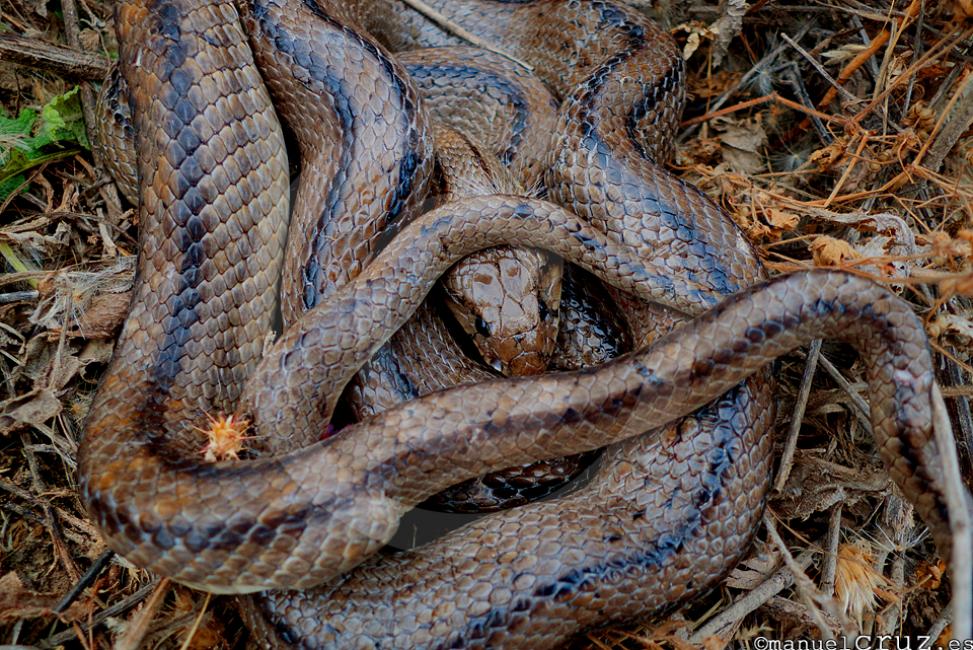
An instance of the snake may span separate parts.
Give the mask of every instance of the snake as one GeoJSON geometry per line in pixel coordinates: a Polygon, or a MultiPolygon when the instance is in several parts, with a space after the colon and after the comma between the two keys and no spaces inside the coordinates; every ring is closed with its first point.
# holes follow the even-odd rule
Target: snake
{"type": "MultiPolygon", "coordinates": [[[[414,80],[426,112],[437,126],[433,199],[439,201],[488,190],[522,193],[521,184],[532,186],[538,183],[545,144],[554,123],[556,104],[540,81],[502,56],[472,47],[416,49],[396,57],[414,80]]],[[[486,365],[505,375],[533,374],[547,368],[558,334],[558,310],[561,262],[537,250],[504,247],[479,252],[459,262],[442,280],[447,305],[486,365]]],[[[396,403],[454,385],[473,382],[488,376],[456,346],[439,316],[427,310],[408,322],[362,369],[347,390],[346,413],[356,420],[379,412],[396,403]]],[[[583,467],[579,458],[532,464],[491,474],[486,482],[475,480],[439,495],[437,509],[480,511],[509,507],[554,490],[583,467]]],[[[132,204],[138,204],[135,142],[126,82],[113,65],[99,97],[99,113],[102,119],[95,143],[120,189],[132,204]]],[[[372,252],[355,237],[342,234],[372,230],[371,243],[383,234],[382,210],[358,212],[339,202],[316,211],[297,210],[324,231],[328,244],[309,261],[325,269],[337,251],[363,266],[371,260],[372,252]]],[[[316,179],[331,159],[326,155],[311,161],[306,177],[316,179]]],[[[357,275],[355,269],[344,265],[333,279],[335,286],[357,275]]],[[[305,204],[314,193],[305,190],[298,194],[305,204]]],[[[297,249],[291,259],[309,254],[297,249]]],[[[320,292],[304,288],[309,297],[320,292]]],[[[310,156],[320,147],[312,144],[310,156]]],[[[324,119],[319,111],[312,119],[324,119]]]]}
{"type": "MultiPolygon", "coordinates": [[[[570,335],[574,323],[558,328],[562,262],[537,249],[503,247],[485,250],[463,259],[442,279],[443,293],[449,310],[473,341],[485,361],[504,374],[518,376],[533,374],[547,367],[559,336],[570,335]],[[496,324],[500,326],[487,337],[479,332],[496,324]]],[[[430,307],[425,305],[357,375],[349,388],[347,404],[358,419],[377,414],[399,403],[450,387],[484,380],[491,375],[465,354],[430,307]]],[[[546,460],[504,470],[448,488],[425,503],[425,508],[450,512],[487,512],[513,507],[551,494],[580,473],[592,461],[590,453],[574,457],[546,460]]],[[[445,126],[434,127],[437,195],[447,200],[498,192],[524,193],[517,182],[496,157],[485,151],[467,135],[445,126]]],[[[456,73],[435,85],[442,87],[457,77],[476,88],[485,77],[509,97],[518,85],[509,73],[509,63],[502,63],[480,51],[438,49],[417,51],[403,60],[412,61],[409,74],[424,73],[431,69],[456,73]]],[[[538,146],[537,129],[520,128],[521,139],[538,146]]],[[[564,363],[577,357],[578,349],[564,348],[556,357],[564,363]]],[[[539,158],[528,154],[518,158],[530,164],[539,158]]],[[[567,316],[581,315],[568,304],[567,316]]],[[[464,103],[454,101],[452,115],[464,103]]]]}
{"type": "MultiPolygon", "coordinates": [[[[545,184],[551,201],[507,194],[464,197],[398,224],[399,214],[415,210],[425,149],[420,104],[401,71],[346,7],[313,0],[247,0],[238,7],[224,0],[124,0],[116,10],[122,75],[129,86],[138,169],[140,252],[132,306],[90,411],[77,458],[81,496],[108,546],[138,566],[213,593],[262,593],[244,600],[245,616],[265,644],[291,643],[309,647],[553,647],[585,629],[655,613],[708,588],[747,550],[769,489],[772,407],[767,362],[821,336],[856,346],[865,363],[875,444],[892,479],[929,527],[942,557],[949,558],[951,527],[938,446],[932,432],[933,365],[922,323],[908,303],[869,280],[842,271],[816,270],[766,280],[740,232],[702,192],[674,178],[659,164],[671,147],[654,128],[677,120],[682,66],[668,37],[637,13],[609,2],[455,2],[444,8],[495,10],[497,23],[474,14],[480,26],[564,38],[585,30],[577,48],[538,47],[549,64],[545,80],[562,98],[545,184]],[[412,399],[318,441],[345,384],[415,313],[437,279],[463,257],[504,244],[548,250],[632,296],[693,317],[639,349],[596,366],[529,377],[496,378],[412,399]],[[296,269],[292,323],[270,346],[281,274],[286,276],[288,239],[288,164],[278,113],[289,123],[283,97],[332,77],[309,75],[349,64],[359,79],[365,58],[398,80],[358,96],[364,112],[380,99],[397,107],[379,177],[392,188],[382,204],[390,239],[356,275],[320,300],[306,287],[331,282],[326,269],[296,269]],[[579,492],[485,517],[422,548],[389,557],[377,555],[409,508],[452,484],[512,465],[606,447],[593,480],[579,492]],[[253,457],[211,464],[200,459],[198,429],[215,410],[248,418],[257,439],[253,457]],[[270,60],[297,62],[296,84],[285,82],[270,60]],[[326,33],[334,38],[322,52],[307,45],[326,33]],[[621,94],[623,111],[605,103],[621,94]]],[[[329,196],[352,196],[328,175],[329,196]]]]}
{"type": "MultiPolygon", "coordinates": [[[[553,100],[542,84],[508,59],[478,48],[424,48],[397,56],[415,80],[428,112],[440,125],[436,127],[435,197],[440,201],[463,196],[501,191],[523,193],[522,184],[533,185],[539,180],[544,140],[554,121],[553,100]],[[491,146],[496,156],[482,147],[491,146]],[[463,128],[463,134],[449,127],[463,128]]],[[[532,374],[546,368],[557,341],[602,315],[589,311],[582,316],[567,303],[568,322],[558,328],[561,262],[532,249],[496,248],[471,255],[456,265],[441,281],[450,311],[476,346],[483,362],[503,374],[532,374]]],[[[356,376],[346,391],[347,409],[355,420],[378,413],[397,403],[455,385],[480,381],[492,375],[465,354],[433,309],[422,308],[356,376]]],[[[440,511],[483,512],[512,507],[554,492],[586,466],[591,456],[538,462],[497,472],[446,490],[426,505],[440,511]]],[[[100,126],[94,143],[123,194],[133,204],[138,205],[137,158],[126,82],[112,65],[99,97],[100,126]]],[[[558,364],[569,363],[585,351],[569,346],[558,353],[558,364]]]]}

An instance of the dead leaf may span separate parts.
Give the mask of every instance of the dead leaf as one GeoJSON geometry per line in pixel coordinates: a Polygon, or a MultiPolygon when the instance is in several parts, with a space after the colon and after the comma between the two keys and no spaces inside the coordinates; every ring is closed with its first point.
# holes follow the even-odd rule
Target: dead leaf
{"type": "MultiPolygon", "coordinates": [[[[58,594],[37,592],[32,591],[27,588],[16,573],[10,572],[0,578],[0,624],[9,624],[18,620],[50,616],[54,615],[53,609],[62,597],[58,594]]],[[[58,616],[67,620],[77,620],[82,616],[84,607],[81,603],[77,602],[58,616]]]]}
{"type": "MultiPolygon", "coordinates": [[[[91,339],[113,339],[128,313],[131,297],[131,292],[123,293],[104,293],[93,296],[83,311],[66,331],[67,337],[91,339]]],[[[60,330],[56,328],[51,330],[49,337],[56,340],[60,335],[60,330]]]]}
{"type": "Polygon", "coordinates": [[[721,70],[714,73],[699,77],[691,76],[688,80],[688,91],[696,100],[700,100],[717,97],[736,85],[742,77],[742,73],[738,71],[721,70]]]}
{"type": "Polygon", "coordinates": [[[860,258],[859,254],[848,242],[825,235],[820,235],[812,241],[809,247],[812,253],[815,266],[832,267],[838,267],[843,266],[845,262],[860,258]]]}
{"type": "Polygon", "coordinates": [[[678,164],[686,166],[697,164],[711,164],[718,160],[718,157],[721,152],[721,146],[717,138],[713,137],[700,137],[692,140],[684,146],[679,148],[676,153],[678,164]]]}
{"type": "Polygon", "coordinates": [[[134,277],[134,258],[123,257],[112,261],[111,266],[104,266],[95,270],[61,272],[53,276],[39,288],[41,298],[30,318],[32,322],[49,331],[57,339],[64,328],[69,337],[105,338],[114,336],[128,309],[134,277]]]}
{"type": "Polygon", "coordinates": [[[681,31],[687,33],[687,37],[686,42],[683,47],[682,55],[684,60],[688,60],[697,50],[704,40],[712,40],[714,35],[710,29],[699,23],[684,23],[677,26],[673,31],[677,32],[681,31]]]}
{"type": "Polygon", "coordinates": [[[723,157],[725,162],[724,167],[729,168],[729,171],[747,176],[751,176],[765,170],[761,155],[732,147],[724,147],[723,152],[723,157]]]}
{"type": "Polygon", "coordinates": [[[68,383],[78,372],[82,365],[80,360],[74,354],[69,351],[61,351],[53,358],[50,368],[50,372],[47,379],[46,387],[57,392],[63,390],[68,383]]]}
{"type": "Polygon", "coordinates": [[[45,387],[11,399],[0,405],[0,435],[6,435],[21,428],[49,421],[60,413],[62,409],[62,404],[53,391],[45,387]]]}
{"type": "Polygon", "coordinates": [[[915,257],[921,252],[916,242],[916,235],[906,222],[899,216],[889,212],[869,213],[837,213],[821,209],[812,209],[808,213],[811,217],[854,226],[860,233],[881,233],[888,236],[873,236],[854,247],[860,257],[869,258],[885,258],[875,263],[857,267],[893,278],[912,276],[916,262],[910,259],[915,257]]]}
{"type": "Polygon", "coordinates": [[[827,511],[838,503],[842,503],[846,509],[859,502],[864,494],[874,494],[887,488],[889,479],[881,470],[864,467],[851,468],[828,462],[820,458],[811,450],[798,452],[784,488],[774,500],[775,512],[785,519],[806,518],[817,512],[827,511]]]}
{"type": "Polygon", "coordinates": [[[107,363],[111,358],[114,347],[114,343],[112,340],[96,339],[87,342],[79,354],[79,359],[83,367],[93,364],[107,363]]]}
{"type": "Polygon", "coordinates": [[[683,59],[687,61],[698,48],[700,44],[700,37],[698,32],[691,32],[689,35],[683,49],[683,59]]]}
{"type": "Polygon", "coordinates": [[[710,30],[717,36],[712,55],[714,67],[718,66],[727,53],[729,45],[733,38],[739,35],[742,29],[743,19],[749,7],[746,0],[724,0],[720,2],[721,17],[710,26],[710,30]]]}
{"type": "Polygon", "coordinates": [[[747,176],[765,171],[764,156],[762,152],[767,142],[767,135],[759,120],[731,121],[725,120],[716,125],[720,132],[719,137],[722,147],[723,157],[731,171],[747,176]]]}
{"type": "Polygon", "coordinates": [[[720,124],[720,140],[723,144],[734,148],[753,153],[761,153],[767,142],[767,135],[760,121],[752,119],[738,122],[724,122],[720,124]]]}
{"type": "Polygon", "coordinates": [[[927,326],[927,333],[935,339],[944,340],[960,347],[973,347],[973,322],[957,314],[939,313],[927,326]]]}
{"type": "Polygon", "coordinates": [[[769,208],[764,213],[764,217],[771,226],[776,230],[786,231],[795,229],[800,221],[799,215],[776,208],[769,208]]]}

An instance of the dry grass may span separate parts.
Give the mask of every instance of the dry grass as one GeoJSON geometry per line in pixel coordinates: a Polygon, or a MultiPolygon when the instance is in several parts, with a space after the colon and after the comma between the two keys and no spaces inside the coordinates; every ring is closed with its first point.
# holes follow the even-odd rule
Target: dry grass
{"type": "MultiPolygon", "coordinates": [[[[886,4],[879,0],[794,4],[756,0],[740,22],[711,8],[671,7],[673,29],[689,56],[691,102],[680,139],[679,172],[718,200],[759,246],[767,265],[777,273],[826,265],[870,276],[910,300],[924,319],[934,349],[967,483],[973,475],[973,431],[968,400],[973,394],[973,252],[973,39],[970,2],[886,4]]],[[[107,554],[76,496],[74,459],[84,416],[126,310],[138,225],[91,154],[84,153],[33,168],[26,191],[0,206],[0,251],[5,265],[0,284],[0,610],[0,643],[97,647],[242,647],[245,637],[229,603],[161,581],[107,554]]],[[[862,370],[845,348],[826,343],[782,362],[780,442],[782,462],[767,516],[750,554],[720,587],[662,621],[594,634],[576,645],[601,648],[749,647],[754,637],[818,638],[852,632],[948,635],[949,579],[911,508],[892,489],[875,456],[863,411],[862,370]]],[[[18,0],[0,4],[3,30],[102,55],[114,48],[107,1],[62,2],[66,22],[42,1],[18,0]]],[[[8,114],[43,103],[74,85],[55,71],[0,65],[0,100],[8,114]]]]}

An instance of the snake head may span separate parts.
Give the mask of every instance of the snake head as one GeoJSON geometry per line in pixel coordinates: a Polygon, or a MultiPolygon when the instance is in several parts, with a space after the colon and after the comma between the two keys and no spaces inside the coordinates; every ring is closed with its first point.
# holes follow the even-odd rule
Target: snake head
{"type": "Polygon", "coordinates": [[[514,376],[537,374],[546,369],[557,340],[562,266],[560,260],[540,251],[505,247],[486,250],[465,259],[454,267],[444,281],[447,304],[462,328],[472,340],[486,363],[503,374],[514,376]]]}

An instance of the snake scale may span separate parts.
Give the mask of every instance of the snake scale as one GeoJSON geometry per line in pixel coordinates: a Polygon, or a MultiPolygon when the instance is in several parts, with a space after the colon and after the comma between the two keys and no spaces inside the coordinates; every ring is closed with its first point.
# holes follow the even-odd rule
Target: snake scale
{"type": "Polygon", "coordinates": [[[866,364],[875,442],[890,475],[930,528],[942,555],[949,557],[950,529],[938,449],[931,431],[932,360],[921,323],[908,304],[868,280],[835,271],[813,271],[765,281],[751,249],[726,216],[699,191],[673,178],[655,162],[671,154],[666,136],[679,116],[682,68],[669,38],[637,13],[609,2],[456,0],[431,3],[456,22],[494,37],[519,58],[530,60],[562,103],[543,184],[554,201],[499,194],[462,198],[417,216],[429,168],[430,139],[418,96],[404,69],[357,22],[397,47],[448,45],[452,40],[393,4],[351,5],[312,0],[211,0],[123,0],[116,13],[122,75],[129,88],[136,151],[141,241],[134,303],[89,416],[78,458],[82,497],[109,546],[139,566],[213,593],[254,594],[243,604],[247,620],[264,643],[325,647],[551,647],[586,628],[646,615],[707,589],[746,551],[766,496],[771,468],[772,385],[763,370],[771,360],[821,335],[854,344],[866,364]],[[546,249],[630,295],[694,317],[644,348],[590,368],[463,385],[400,404],[319,442],[343,387],[415,312],[437,278],[472,252],[506,244],[546,249]],[[376,555],[407,510],[450,485],[505,467],[608,446],[591,482],[576,493],[483,518],[419,549],[389,557],[376,555]],[[218,410],[248,419],[257,438],[255,459],[202,463],[198,428],[218,410]],[[373,258],[368,265],[322,265],[326,236],[344,216],[367,213],[387,228],[352,229],[354,246],[373,258]],[[288,167],[278,113],[300,144],[303,172],[288,236],[288,167]],[[283,267],[285,332],[267,349],[283,267]]]}

